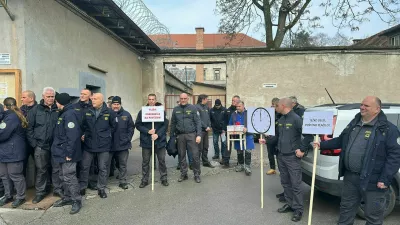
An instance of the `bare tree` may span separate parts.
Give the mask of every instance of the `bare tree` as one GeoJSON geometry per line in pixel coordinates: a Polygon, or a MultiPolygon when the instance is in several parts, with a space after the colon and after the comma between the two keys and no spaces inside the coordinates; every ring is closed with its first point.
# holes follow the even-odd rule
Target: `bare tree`
{"type": "MultiPolygon", "coordinates": [[[[280,47],[287,33],[296,26],[302,27],[308,23],[307,26],[312,28],[321,27],[319,23],[320,18],[316,16],[312,17],[309,8],[311,1],[316,2],[316,0],[217,0],[217,13],[222,16],[219,26],[219,31],[228,34],[233,38],[237,32],[248,31],[252,25],[257,29],[264,28],[267,48],[272,49],[280,47]]],[[[339,29],[348,28],[352,30],[358,30],[360,24],[368,20],[369,15],[374,14],[378,15],[383,22],[392,23],[397,20],[396,17],[400,10],[400,0],[319,0],[319,5],[324,12],[323,16],[332,17],[332,24],[339,29]]]]}

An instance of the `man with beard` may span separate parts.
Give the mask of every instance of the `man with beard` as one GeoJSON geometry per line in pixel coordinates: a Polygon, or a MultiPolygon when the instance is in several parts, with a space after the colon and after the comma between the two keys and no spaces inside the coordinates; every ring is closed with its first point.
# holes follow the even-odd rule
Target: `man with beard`
{"type": "Polygon", "coordinates": [[[115,157],[116,160],[119,166],[119,187],[123,189],[128,189],[128,184],[126,180],[127,174],[127,162],[129,155],[129,151],[132,147],[131,141],[133,136],[135,127],[134,122],[130,113],[122,108],[122,102],[120,96],[114,96],[111,101],[111,106],[112,110],[116,113],[116,126],[114,135],[112,148],[110,153],[108,165],[111,166],[111,160],[115,157]]]}

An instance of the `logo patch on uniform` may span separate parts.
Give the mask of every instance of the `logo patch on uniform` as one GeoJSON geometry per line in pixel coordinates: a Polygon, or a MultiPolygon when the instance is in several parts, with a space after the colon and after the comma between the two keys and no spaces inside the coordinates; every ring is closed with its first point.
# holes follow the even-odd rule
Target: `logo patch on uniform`
{"type": "Polygon", "coordinates": [[[75,108],[76,111],[80,111],[80,109],[79,108],[75,108]]]}
{"type": "Polygon", "coordinates": [[[108,120],[108,117],[104,117],[104,120],[108,120]]]}
{"type": "Polygon", "coordinates": [[[109,114],[104,114],[105,117],[109,117],[111,115],[109,114]]]}
{"type": "Polygon", "coordinates": [[[92,114],[88,113],[86,113],[86,116],[92,116],[92,114]]]}
{"type": "Polygon", "coordinates": [[[67,128],[74,128],[75,126],[76,125],[72,122],[69,122],[67,126],[69,127],[67,128]]]}
{"type": "Polygon", "coordinates": [[[0,125],[0,129],[5,129],[6,127],[6,123],[5,122],[1,122],[0,125]]]}
{"type": "Polygon", "coordinates": [[[57,124],[60,124],[62,122],[58,121],[57,124]]]}
{"type": "Polygon", "coordinates": [[[368,139],[370,137],[371,133],[371,131],[366,131],[365,134],[365,139],[368,139]]]}
{"type": "Polygon", "coordinates": [[[121,119],[125,121],[127,120],[127,116],[121,116],[121,119]]]}

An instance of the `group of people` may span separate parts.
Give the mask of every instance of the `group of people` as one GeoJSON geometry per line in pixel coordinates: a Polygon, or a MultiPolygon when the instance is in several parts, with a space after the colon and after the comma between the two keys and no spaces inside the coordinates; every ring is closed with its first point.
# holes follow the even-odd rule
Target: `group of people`
{"type": "MultiPolygon", "coordinates": [[[[22,106],[18,109],[16,98],[5,98],[0,115],[0,196],[0,206],[13,201],[12,207],[17,207],[25,202],[25,180],[28,157],[33,156],[36,169],[36,195],[32,202],[35,204],[43,200],[53,187],[53,195],[61,197],[53,206],[72,205],[71,214],[78,213],[82,206],[81,197],[85,195],[91,181],[97,184],[90,188],[98,190],[98,195],[102,198],[106,198],[107,179],[116,167],[119,171],[119,187],[127,190],[127,162],[135,127],[140,133],[140,145],[142,149],[142,178],[139,188],[148,186],[150,162],[151,157],[157,157],[162,186],[168,186],[167,171],[165,160],[169,121],[165,116],[163,122],[150,123],[142,121],[142,113],[140,109],[135,122],[129,112],[123,109],[121,97],[111,95],[107,106],[101,93],[93,93],[88,89],[82,89],[78,103],[72,103],[72,98],[66,93],[56,93],[53,88],[46,86],[43,90],[41,102],[37,103],[35,93],[26,90],[22,94],[22,106]],[[154,140],[155,156],[152,156],[152,144],[154,140]],[[15,190],[16,194],[15,202],[12,195],[15,190]]],[[[340,211],[339,224],[352,224],[359,204],[364,198],[367,224],[382,224],[386,200],[385,195],[392,180],[400,165],[400,137],[398,128],[389,122],[381,109],[382,104],[379,98],[371,96],[364,99],[360,107],[360,112],[343,131],[340,136],[324,142],[314,142],[313,147],[323,149],[342,149],[340,157],[339,176],[345,176],[340,211]]],[[[227,127],[231,125],[243,125],[246,136],[246,144],[242,150],[237,140],[233,148],[237,151],[237,160],[236,171],[251,175],[251,152],[255,147],[253,134],[247,132],[247,111],[244,103],[238,95],[233,96],[231,106],[224,108],[218,98],[213,107],[209,110],[207,94],[199,95],[197,105],[188,104],[189,95],[182,93],[179,97],[179,105],[174,108],[170,120],[170,140],[175,139],[178,152],[180,175],[178,183],[188,179],[187,154],[189,159],[189,167],[193,170],[195,182],[200,183],[200,162],[207,167],[214,167],[208,158],[208,132],[212,130],[214,150],[213,160],[219,161],[223,168],[230,168],[231,149],[227,149],[226,140],[227,127]]],[[[275,136],[268,136],[259,139],[259,144],[267,144],[270,169],[266,175],[276,174],[275,155],[277,159],[283,193],[276,195],[280,202],[287,203],[277,211],[281,213],[293,212],[292,221],[300,221],[304,211],[303,194],[301,188],[302,176],[301,159],[312,146],[313,136],[302,134],[304,107],[298,103],[295,96],[280,99],[274,98],[271,106],[275,108],[275,136]]],[[[154,94],[148,94],[147,106],[161,106],[154,94]]]]}
{"type": "MultiPolygon", "coordinates": [[[[339,136],[327,141],[314,141],[313,147],[320,150],[341,149],[339,163],[339,178],[344,177],[342,191],[338,224],[343,225],[353,224],[358,209],[363,198],[366,224],[382,224],[387,201],[386,197],[390,186],[400,166],[400,133],[397,126],[388,121],[386,116],[382,109],[382,101],[376,96],[367,96],[360,105],[360,111],[339,136]]],[[[292,221],[296,222],[301,220],[304,208],[303,195],[301,187],[302,179],[301,160],[308,151],[313,140],[313,136],[302,134],[302,117],[304,110],[292,97],[280,99],[274,98],[271,103],[276,112],[276,136],[268,136],[259,140],[259,144],[267,144],[270,162],[271,170],[267,172],[268,176],[275,173],[274,155],[276,155],[280,174],[281,184],[284,190],[283,194],[278,194],[279,201],[287,204],[278,209],[279,213],[293,212],[292,221]]]]}
{"type": "MultiPolygon", "coordinates": [[[[22,93],[22,105],[19,109],[15,98],[6,98],[1,108],[5,110],[0,113],[0,181],[0,207],[12,201],[12,207],[16,208],[23,204],[25,200],[27,165],[29,156],[33,155],[36,171],[36,179],[35,184],[36,194],[31,203],[36,204],[40,202],[51,192],[51,185],[53,194],[61,198],[52,205],[56,207],[72,205],[70,213],[74,214],[80,211],[82,204],[81,197],[86,194],[90,181],[96,184],[89,188],[98,189],[98,194],[102,199],[107,197],[105,190],[107,183],[107,179],[114,170],[111,165],[114,160],[119,172],[118,178],[122,189],[128,189],[127,174],[127,162],[135,127],[134,121],[130,113],[123,109],[121,96],[112,96],[106,105],[102,93],[93,93],[88,89],[83,89],[80,94],[80,100],[76,103],[72,103],[72,98],[66,93],[57,93],[51,86],[43,89],[42,98],[39,103],[35,102],[36,97],[34,92],[27,90],[22,93]],[[13,194],[16,190],[16,198],[14,202],[13,194]]],[[[161,150],[157,152],[159,161],[162,185],[168,186],[165,162],[165,149],[168,121],[157,123],[154,129],[151,128],[151,123],[141,122],[141,111],[136,120],[136,127],[140,132],[140,142],[143,149],[143,176],[141,188],[147,185],[152,140],[156,140],[156,146],[161,150]]],[[[153,106],[157,104],[155,95],[151,93],[148,97],[148,105],[153,106]]]]}

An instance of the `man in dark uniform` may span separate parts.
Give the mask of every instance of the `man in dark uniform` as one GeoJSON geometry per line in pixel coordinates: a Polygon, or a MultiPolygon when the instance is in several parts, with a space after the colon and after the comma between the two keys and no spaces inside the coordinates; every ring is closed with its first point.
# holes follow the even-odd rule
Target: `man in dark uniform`
{"type": "Polygon", "coordinates": [[[68,93],[61,93],[56,96],[56,103],[60,111],[61,110],[55,130],[54,135],[54,141],[51,150],[53,160],[60,165],[62,175],[64,183],[64,197],[53,204],[54,207],[61,207],[67,205],[73,205],[69,214],[74,214],[79,212],[82,206],[81,199],[80,190],[76,172],[76,163],[82,159],[81,140],[81,131],[79,123],[81,116],[80,112],[76,111],[71,103],[71,99],[68,93]]]}
{"type": "Polygon", "coordinates": [[[199,115],[201,123],[201,141],[199,144],[199,150],[201,161],[202,159],[203,166],[207,167],[214,168],[214,167],[210,162],[208,159],[208,152],[209,142],[208,133],[211,129],[211,123],[210,118],[209,109],[207,105],[208,101],[208,96],[204,94],[202,94],[198,96],[198,100],[196,105],[195,106],[198,110],[197,114],[199,115]]]}
{"type": "Polygon", "coordinates": [[[303,118],[304,113],[305,111],[305,107],[303,105],[299,104],[296,96],[291,96],[288,98],[292,100],[292,108],[295,113],[301,118],[303,118]]]}
{"type": "Polygon", "coordinates": [[[185,92],[180,95],[180,105],[175,107],[172,112],[170,132],[171,136],[176,135],[177,137],[179,155],[181,175],[177,182],[181,182],[188,179],[187,172],[188,171],[186,157],[186,148],[192,152],[193,158],[193,166],[194,178],[197,183],[201,182],[200,176],[201,170],[200,172],[199,152],[198,145],[201,140],[201,124],[200,117],[198,116],[196,107],[194,105],[188,104],[188,96],[185,92]]]}
{"type": "MultiPolygon", "coordinates": [[[[165,150],[166,142],[166,132],[168,128],[168,121],[164,113],[164,122],[154,122],[154,129],[152,129],[152,122],[142,122],[142,111],[140,110],[137,116],[136,123],[136,127],[140,132],[140,145],[142,148],[142,180],[139,188],[145,188],[148,184],[149,174],[149,165],[152,152],[152,140],[154,140],[154,152],[157,157],[159,164],[160,179],[163,186],[168,186],[169,184],[167,180],[167,170],[165,162],[166,148],[165,150]]],[[[145,106],[162,106],[162,104],[157,102],[155,94],[148,94],[148,104],[145,106]]]]}
{"type": "Polygon", "coordinates": [[[225,153],[226,149],[226,141],[227,140],[223,141],[221,136],[224,130],[224,120],[226,108],[222,106],[220,99],[216,99],[214,107],[210,110],[210,118],[213,134],[214,157],[213,155],[212,159],[217,160],[219,160],[221,154],[222,157],[227,153],[225,153]],[[220,152],[219,145],[219,141],[221,137],[221,150],[220,152]]]}
{"type": "Polygon", "coordinates": [[[37,172],[36,177],[36,195],[32,202],[35,204],[43,200],[47,193],[46,188],[50,180],[49,175],[50,164],[52,167],[52,181],[54,188],[53,195],[62,197],[62,182],[60,178],[60,169],[59,165],[55,164],[51,157],[51,147],[54,133],[53,131],[58,119],[59,112],[54,100],[56,92],[52,87],[47,87],[43,89],[42,99],[39,104],[32,108],[28,113],[27,119],[29,124],[27,130],[27,138],[31,147],[34,148],[35,163],[37,172]]]}
{"type": "MultiPolygon", "coordinates": [[[[276,137],[274,136],[270,136],[268,137],[267,138],[267,145],[268,155],[270,170],[265,173],[268,175],[276,174],[275,156],[276,154],[276,141],[272,140],[276,137]]],[[[281,115],[276,111],[279,102],[279,98],[273,98],[271,102],[271,107],[275,108],[275,121],[276,125],[279,119],[281,115]]],[[[283,197],[283,192],[282,195],[283,197]]]]}
{"type": "Polygon", "coordinates": [[[400,134],[398,129],[395,125],[388,121],[386,116],[381,109],[381,100],[374,96],[367,96],[362,102],[360,106],[360,111],[342,132],[340,136],[327,141],[314,143],[314,147],[320,147],[321,150],[330,149],[341,149],[339,163],[339,178],[344,177],[341,197],[340,210],[338,225],[342,225],[353,224],[356,213],[362,198],[364,202],[364,211],[367,225],[378,224],[382,224],[386,205],[386,196],[394,176],[398,172],[400,165],[400,134]]]}
{"type": "Polygon", "coordinates": [[[116,113],[116,125],[113,141],[113,145],[110,153],[108,165],[110,166],[112,159],[114,156],[119,165],[119,187],[123,189],[128,189],[128,184],[126,179],[127,175],[127,162],[129,155],[129,151],[132,147],[131,141],[134,134],[135,125],[131,115],[129,112],[123,109],[121,99],[119,96],[114,96],[111,102],[111,106],[112,110],[116,113]]]}
{"type": "MultiPolygon", "coordinates": [[[[303,195],[301,188],[302,179],[301,160],[313,139],[313,135],[305,135],[302,141],[302,125],[303,121],[292,109],[292,101],[288,98],[284,98],[279,100],[277,112],[282,114],[281,118],[278,121],[278,128],[276,134],[278,154],[278,164],[280,172],[281,184],[284,189],[284,195],[287,203],[283,207],[278,209],[279,213],[293,212],[292,221],[297,222],[301,220],[304,208],[303,195]]],[[[265,143],[265,139],[260,139],[260,143],[265,143]]]]}
{"type": "MultiPolygon", "coordinates": [[[[236,111],[236,107],[238,102],[239,102],[240,98],[238,95],[236,95],[232,97],[232,102],[230,107],[226,109],[225,113],[224,123],[224,127],[223,134],[226,134],[227,128],[228,125],[231,117],[231,114],[236,111]]],[[[225,155],[223,155],[222,160],[223,167],[221,168],[229,168],[229,162],[232,149],[227,149],[227,151],[225,151],[225,155]]]]}
{"type": "Polygon", "coordinates": [[[83,121],[82,130],[83,134],[82,139],[84,143],[82,166],[79,183],[80,182],[81,195],[86,195],[85,189],[88,187],[89,171],[94,155],[97,155],[98,159],[99,172],[97,184],[98,194],[101,198],[108,198],[105,189],[107,184],[108,172],[108,165],[109,155],[112,145],[112,139],[116,124],[115,113],[107,107],[107,106],[104,102],[104,96],[100,93],[95,93],[92,97],[92,106],[85,115],[83,121]]]}

